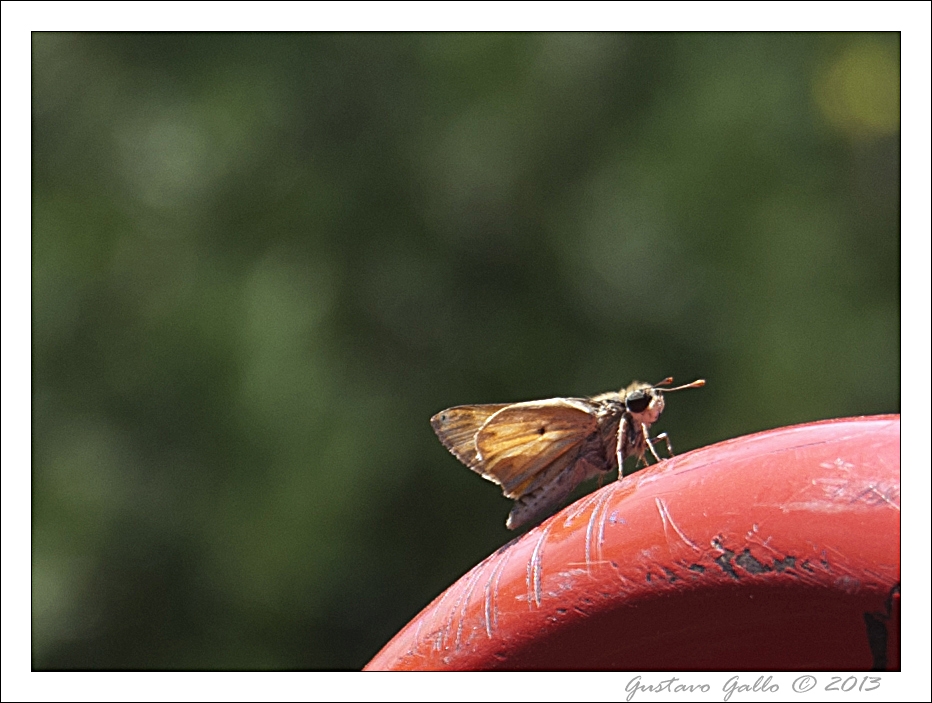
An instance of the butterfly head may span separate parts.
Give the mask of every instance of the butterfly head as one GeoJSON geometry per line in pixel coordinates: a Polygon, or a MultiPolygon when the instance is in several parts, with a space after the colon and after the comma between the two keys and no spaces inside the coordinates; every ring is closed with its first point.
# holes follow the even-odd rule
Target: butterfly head
{"type": "Polygon", "coordinates": [[[653,385],[638,382],[634,382],[622,392],[624,396],[625,408],[634,418],[638,422],[649,426],[657,421],[665,406],[663,391],[667,392],[703,386],[706,382],[701,379],[682,386],[666,389],[660,388],[673,382],[671,376],[658,383],[653,385]]]}
{"type": "Polygon", "coordinates": [[[627,390],[624,401],[627,412],[631,414],[637,422],[649,425],[655,422],[664,409],[664,398],[661,391],[646,384],[638,384],[642,387],[627,390]]]}

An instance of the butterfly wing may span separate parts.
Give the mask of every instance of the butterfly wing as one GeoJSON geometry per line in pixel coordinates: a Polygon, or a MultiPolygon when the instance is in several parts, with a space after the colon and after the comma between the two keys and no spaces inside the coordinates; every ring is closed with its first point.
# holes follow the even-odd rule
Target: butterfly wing
{"type": "Polygon", "coordinates": [[[478,461],[475,439],[478,431],[491,416],[509,406],[509,404],[484,404],[480,405],[467,405],[453,407],[436,414],[431,419],[431,425],[444,446],[455,456],[472,470],[483,473],[478,461]]]}
{"type": "Polygon", "coordinates": [[[506,498],[517,499],[553,481],[576,462],[588,440],[598,429],[594,406],[586,400],[557,398],[549,400],[510,404],[490,415],[475,435],[476,465],[474,469],[490,480],[501,485],[506,498]]]}

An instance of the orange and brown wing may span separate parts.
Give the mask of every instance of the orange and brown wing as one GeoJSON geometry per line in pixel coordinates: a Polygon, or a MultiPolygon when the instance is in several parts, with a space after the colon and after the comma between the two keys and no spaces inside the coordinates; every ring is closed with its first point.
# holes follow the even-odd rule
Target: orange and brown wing
{"type": "Polygon", "coordinates": [[[585,442],[597,429],[597,421],[591,405],[583,400],[557,398],[509,405],[490,416],[475,435],[476,463],[475,469],[488,479],[501,485],[506,497],[517,499],[552,481],[575,463],[585,442]]]}
{"type": "Polygon", "coordinates": [[[459,405],[440,412],[431,418],[431,425],[443,445],[462,462],[475,471],[482,473],[482,469],[477,466],[477,453],[475,441],[476,434],[489,417],[509,406],[508,404],[459,405]]]}

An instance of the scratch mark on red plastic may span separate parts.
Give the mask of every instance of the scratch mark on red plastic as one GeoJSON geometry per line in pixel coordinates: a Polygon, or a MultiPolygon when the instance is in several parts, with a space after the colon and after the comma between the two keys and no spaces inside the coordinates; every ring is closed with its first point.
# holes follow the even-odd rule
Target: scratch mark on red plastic
{"type": "Polygon", "coordinates": [[[466,613],[470,596],[475,586],[478,582],[482,574],[482,568],[476,568],[471,576],[467,586],[465,595],[459,617],[454,645],[454,649],[458,651],[459,649],[464,621],[466,617],[466,613]]]}
{"type": "MultiPolygon", "coordinates": [[[[877,489],[876,485],[872,484],[867,489],[879,498],[883,502],[889,505],[899,512],[900,510],[900,505],[889,498],[887,494],[882,492],[877,489]]],[[[896,494],[900,493],[897,489],[896,494]]]]}
{"type": "Polygon", "coordinates": [[[576,506],[568,510],[568,513],[563,523],[564,527],[569,527],[576,518],[592,505],[593,502],[599,500],[602,491],[600,490],[590,494],[579,500],[576,506]]]}
{"type": "MultiPolygon", "coordinates": [[[[600,512],[605,513],[603,509],[609,497],[609,493],[607,492],[600,496],[592,510],[587,526],[585,537],[585,559],[587,570],[588,571],[592,563],[591,545],[592,543],[592,535],[594,527],[600,512]]],[[[601,560],[601,539],[602,529],[600,526],[600,540],[598,545],[598,559],[601,560]]]]}
{"type": "Polygon", "coordinates": [[[441,640],[441,645],[446,637],[447,633],[451,632],[453,628],[453,622],[455,618],[465,594],[466,586],[461,579],[450,590],[456,590],[456,597],[452,606],[448,611],[448,616],[446,617],[441,640]]]}
{"type": "Polygon", "coordinates": [[[434,641],[433,648],[436,651],[440,651],[442,647],[444,632],[443,628],[436,628],[436,620],[438,615],[442,610],[442,604],[450,593],[451,589],[447,589],[442,595],[440,599],[433,608],[431,615],[431,625],[429,631],[433,630],[432,637],[434,641]]]}
{"type": "Polygon", "coordinates": [[[599,559],[602,560],[603,556],[602,548],[604,543],[605,524],[609,517],[609,513],[605,503],[599,506],[601,511],[601,517],[599,524],[597,547],[597,551],[599,559]]]}
{"type": "Polygon", "coordinates": [[[539,608],[541,602],[542,594],[541,586],[542,572],[542,560],[543,546],[554,522],[549,522],[541,531],[540,535],[528,562],[527,571],[527,579],[528,597],[529,609],[532,596],[535,603],[539,608]]]}
{"type": "Polygon", "coordinates": [[[413,639],[413,645],[412,650],[409,650],[408,654],[410,655],[415,653],[419,648],[419,641],[420,633],[424,618],[417,618],[417,622],[413,639]]]}
{"type": "Polygon", "coordinates": [[[666,535],[668,523],[684,543],[697,552],[701,551],[697,545],[688,538],[676,524],[671,515],[664,501],[660,497],[655,497],[655,501],[663,524],[665,536],[666,535]]]}
{"type": "Polygon", "coordinates": [[[491,639],[492,635],[492,631],[497,624],[498,614],[496,603],[498,599],[498,585],[506,562],[509,557],[509,552],[503,552],[495,564],[484,589],[485,593],[484,613],[487,636],[491,639]]]}

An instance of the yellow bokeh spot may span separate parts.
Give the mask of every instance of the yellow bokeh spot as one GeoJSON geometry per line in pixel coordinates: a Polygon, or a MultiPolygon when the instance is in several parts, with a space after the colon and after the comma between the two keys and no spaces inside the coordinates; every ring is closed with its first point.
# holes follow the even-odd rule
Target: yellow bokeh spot
{"type": "Polygon", "coordinates": [[[856,139],[866,139],[898,133],[900,121],[900,72],[898,51],[874,42],[864,42],[849,47],[819,72],[813,86],[815,102],[820,112],[830,125],[856,139]]]}

